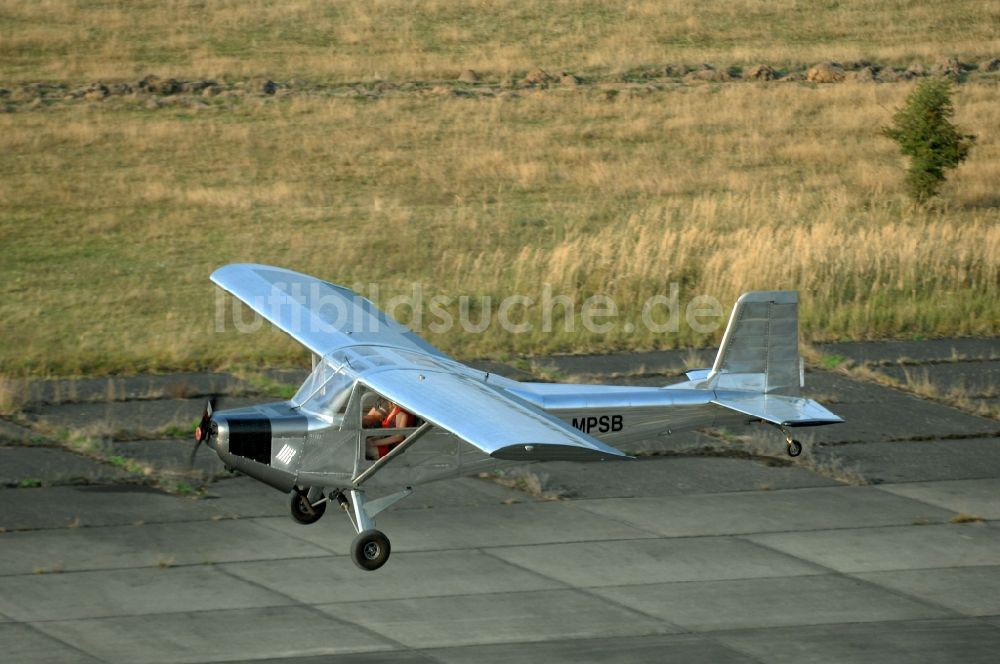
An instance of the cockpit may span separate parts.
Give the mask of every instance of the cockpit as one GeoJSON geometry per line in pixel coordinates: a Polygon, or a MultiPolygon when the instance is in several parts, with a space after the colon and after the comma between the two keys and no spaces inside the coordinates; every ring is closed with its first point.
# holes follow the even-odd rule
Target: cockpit
{"type": "Polygon", "coordinates": [[[325,356],[318,361],[312,372],[291,400],[293,407],[332,425],[342,425],[354,386],[362,373],[381,367],[412,366],[434,369],[443,368],[449,361],[444,358],[433,358],[401,348],[373,345],[360,345],[340,349],[325,356]]]}

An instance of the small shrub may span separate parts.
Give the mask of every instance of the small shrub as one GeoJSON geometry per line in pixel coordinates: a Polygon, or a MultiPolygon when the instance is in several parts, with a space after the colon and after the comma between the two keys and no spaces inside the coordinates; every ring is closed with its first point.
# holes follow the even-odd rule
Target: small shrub
{"type": "Polygon", "coordinates": [[[908,97],[903,107],[894,113],[892,126],[882,128],[882,133],[899,144],[902,154],[910,158],[906,181],[908,192],[916,202],[921,203],[936,195],[945,179],[945,170],[955,167],[965,160],[975,140],[975,135],[961,133],[950,119],[955,113],[951,98],[952,87],[950,80],[943,78],[930,78],[922,81],[908,97]]]}

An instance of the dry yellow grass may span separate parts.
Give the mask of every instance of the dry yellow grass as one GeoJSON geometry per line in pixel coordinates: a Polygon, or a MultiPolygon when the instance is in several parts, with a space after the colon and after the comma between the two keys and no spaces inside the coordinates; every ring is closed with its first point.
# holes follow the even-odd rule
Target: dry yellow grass
{"type": "Polygon", "coordinates": [[[984,521],[983,517],[965,513],[957,513],[951,517],[949,521],[954,524],[976,523],[980,523],[984,521]]]}
{"type": "Polygon", "coordinates": [[[956,170],[937,209],[912,209],[903,196],[901,160],[879,132],[911,84],[813,86],[793,83],[645,87],[628,83],[635,71],[672,62],[798,66],[822,59],[868,58],[886,64],[928,63],[950,54],[971,62],[999,52],[994,3],[972,0],[923,7],[856,0],[806,9],[790,0],[725,3],[631,2],[611,10],[605,4],[508,0],[474,5],[440,2],[256,2],[18,3],[0,0],[0,86],[47,79],[70,87],[96,80],[133,80],[148,72],[184,78],[267,76],[305,81],[290,96],[168,99],[152,109],[140,98],[19,104],[0,116],[0,339],[0,374],[79,373],[300,361],[302,352],[275,332],[214,334],[216,302],[207,275],[232,260],[276,263],[349,285],[379,284],[382,301],[422,283],[425,296],[539,297],[544,285],[577,304],[598,292],[614,298],[622,317],[610,333],[542,331],[538,307],[526,310],[534,331],[510,335],[494,325],[482,335],[421,325],[420,333],[457,356],[675,346],[716,340],[682,326],[678,333],[627,332],[624,323],[638,325],[643,301],[677,283],[682,305],[701,293],[727,304],[751,287],[801,289],[803,323],[808,339],[996,333],[1000,317],[1000,217],[996,187],[1000,171],[996,76],[980,76],[957,88],[958,124],[980,137],[968,161],[956,170]],[[421,92],[429,81],[451,79],[464,67],[478,68],[495,87],[537,65],[598,77],[599,85],[521,92],[518,98],[434,96],[421,92]],[[419,80],[415,90],[352,96],[350,82],[419,80]]]}
{"type": "MultiPolygon", "coordinates": [[[[988,401],[997,396],[997,386],[992,386],[976,389],[969,388],[964,382],[944,388],[933,381],[928,368],[909,368],[903,365],[903,378],[899,379],[877,369],[865,364],[855,366],[851,361],[841,362],[837,368],[850,375],[914,393],[922,397],[934,400],[973,414],[1000,419],[1000,407],[988,401]]],[[[827,404],[828,400],[820,400],[827,404]]]]}
{"type": "MultiPolygon", "coordinates": [[[[953,176],[940,209],[913,210],[902,196],[900,160],[877,129],[910,88],[906,85],[809,87],[791,84],[690,87],[608,102],[594,90],[546,91],[512,99],[439,98],[400,93],[369,102],[320,96],[232,99],[195,111],[181,107],[150,110],[129,99],[59,105],[40,111],[0,115],[0,236],[6,251],[0,274],[5,350],[0,353],[4,372],[67,372],[216,365],[238,358],[280,362],[299,357],[294,346],[269,333],[246,336],[213,334],[215,299],[206,277],[214,267],[230,261],[270,261],[350,285],[378,283],[384,299],[422,282],[425,295],[539,295],[543,284],[579,302],[598,291],[614,298],[625,320],[638,323],[642,302],[676,282],[684,304],[696,294],[710,294],[727,305],[744,289],[797,288],[803,292],[803,325],[810,339],[994,333],[999,315],[1000,230],[992,186],[1000,144],[989,128],[1000,124],[994,85],[969,83],[958,90],[959,123],[981,136],[973,155],[953,176]]],[[[528,310],[535,331],[509,336],[495,326],[483,335],[421,329],[432,341],[459,355],[669,346],[712,341],[683,327],[678,334],[626,333],[621,324],[608,334],[541,333],[537,310],[528,310]]]]}

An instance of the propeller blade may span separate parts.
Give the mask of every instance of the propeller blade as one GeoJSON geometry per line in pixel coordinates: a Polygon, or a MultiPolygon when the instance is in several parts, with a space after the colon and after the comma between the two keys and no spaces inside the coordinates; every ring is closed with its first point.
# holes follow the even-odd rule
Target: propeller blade
{"type": "Polygon", "coordinates": [[[209,399],[203,412],[201,420],[195,431],[195,444],[191,452],[189,459],[189,467],[193,469],[196,454],[202,443],[208,440],[211,436],[211,417],[215,409],[217,402],[217,398],[213,396],[209,399]]]}
{"type": "Polygon", "coordinates": [[[197,451],[201,444],[201,440],[196,439],[196,442],[193,448],[189,457],[189,469],[193,470],[197,451]]]}

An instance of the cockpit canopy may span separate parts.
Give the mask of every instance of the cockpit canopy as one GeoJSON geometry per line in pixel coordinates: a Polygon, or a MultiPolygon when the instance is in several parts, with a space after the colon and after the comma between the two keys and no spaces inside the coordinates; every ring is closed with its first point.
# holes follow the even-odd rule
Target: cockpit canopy
{"type": "Polygon", "coordinates": [[[353,389],[361,375],[382,368],[401,367],[421,367],[427,369],[444,369],[447,362],[397,347],[370,345],[359,345],[339,349],[322,358],[291,400],[293,405],[301,410],[330,422],[344,414],[353,389]]]}
{"type": "Polygon", "coordinates": [[[335,416],[343,416],[357,378],[354,374],[323,360],[318,364],[291,400],[292,404],[301,410],[317,416],[331,423],[335,416]]]}

